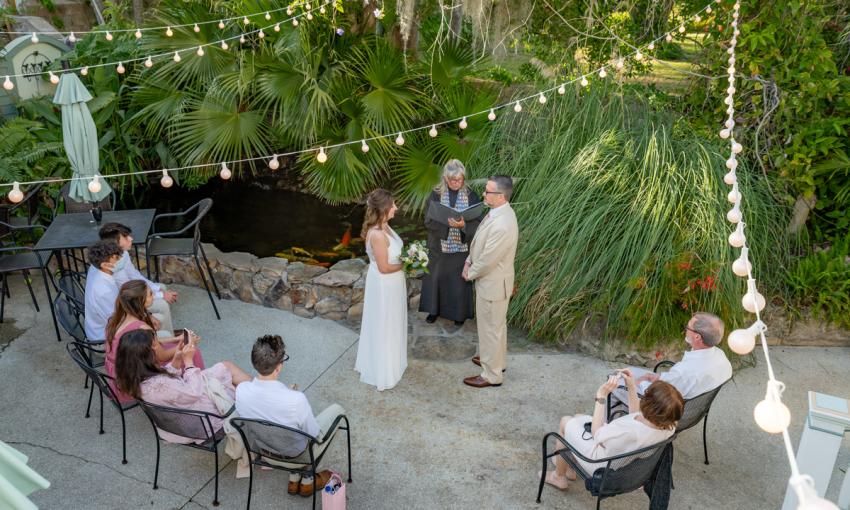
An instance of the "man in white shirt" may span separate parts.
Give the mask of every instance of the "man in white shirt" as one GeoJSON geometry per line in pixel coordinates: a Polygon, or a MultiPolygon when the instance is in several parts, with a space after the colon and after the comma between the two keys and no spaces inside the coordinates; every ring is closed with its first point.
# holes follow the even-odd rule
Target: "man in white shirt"
{"type": "MultiPolygon", "coordinates": [[[[259,374],[253,380],[240,384],[236,390],[236,411],[241,418],[260,419],[300,430],[320,441],[313,446],[313,457],[318,457],[327,447],[338,429],[333,422],[346,411],[337,404],[330,405],[315,418],[306,396],[293,385],[289,387],[277,380],[287,359],[283,339],[277,335],[267,335],[257,339],[252,349],[251,358],[252,364],[259,374]]],[[[306,450],[308,442],[302,436],[299,440],[287,445],[281,445],[279,452],[295,463],[310,463],[310,453],[306,450]]],[[[306,497],[312,495],[314,487],[313,478],[291,472],[287,493],[293,495],[297,493],[306,497]]],[[[322,490],[330,478],[330,471],[324,470],[317,474],[315,486],[316,490],[322,490]]],[[[270,463],[275,463],[270,459],[265,460],[270,463]]]]}
{"type": "MultiPolygon", "coordinates": [[[[685,342],[691,346],[691,350],[684,353],[682,360],[675,364],[669,371],[659,374],[638,368],[630,368],[638,386],[638,391],[641,395],[651,383],[657,380],[665,381],[676,387],[685,399],[690,399],[716,388],[732,377],[732,367],[724,352],[718,346],[724,337],[724,323],[718,316],[704,312],[695,312],[685,328],[685,342]]],[[[628,402],[627,393],[621,387],[612,393],[612,399],[621,403],[628,402]]]]}
{"type": "Polygon", "coordinates": [[[86,277],[85,300],[85,316],[84,327],[86,336],[89,341],[105,340],[105,332],[108,320],[114,312],[115,302],[119,292],[119,287],[115,280],[113,275],[122,268],[121,257],[121,251],[117,244],[109,241],[100,241],[87,249],[87,258],[90,264],[86,277]]]}
{"type": "Polygon", "coordinates": [[[154,302],[148,310],[159,323],[157,330],[165,331],[170,336],[173,329],[170,306],[177,301],[178,296],[176,292],[166,290],[163,285],[151,281],[144,277],[140,271],[135,267],[128,251],[133,247],[133,239],[130,228],[122,224],[111,222],[103,225],[98,233],[101,240],[112,241],[118,245],[122,252],[123,265],[122,269],[114,273],[113,277],[118,287],[131,280],[143,280],[154,294],[154,302]]]}

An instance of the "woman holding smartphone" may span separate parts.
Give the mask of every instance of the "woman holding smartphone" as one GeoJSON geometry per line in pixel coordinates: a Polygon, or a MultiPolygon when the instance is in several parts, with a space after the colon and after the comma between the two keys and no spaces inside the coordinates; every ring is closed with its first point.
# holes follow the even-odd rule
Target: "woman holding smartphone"
{"type": "MultiPolygon", "coordinates": [[[[116,378],[116,355],[120,338],[128,332],[139,329],[155,330],[153,319],[148,310],[154,299],[153,293],[143,280],[131,280],[121,286],[115,305],[115,310],[108,322],[106,330],[106,344],[105,367],[109,377],[116,378]]],[[[175,337],[158,337],[154,347],[155,356],[158,363],[163,366],[171,361],[179,348],[190,345],[196,346],[200,339],[198,335],[188,330],[177,330],[175,337]]],[[[199,349],[194,349],[193,365],[203,370],[205,365],[199,349]]],[[[122,403],[132,401],[132,397],[123,393],[111,382],[112,388],[122,403]]]]}

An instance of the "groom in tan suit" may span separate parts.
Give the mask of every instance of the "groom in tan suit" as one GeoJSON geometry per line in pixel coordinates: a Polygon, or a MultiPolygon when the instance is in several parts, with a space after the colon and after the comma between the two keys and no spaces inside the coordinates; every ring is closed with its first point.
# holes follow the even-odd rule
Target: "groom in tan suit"
{"type": "Polygon", "coordinates": [[[514,284],[514,261],[518,238],[518,228],[516,216],[509,203],[513,188],[512,179],[506,176],[496,175],[488,180],[484,194],[484,201],[491,209],[480,225],[471,243],[463,274],[464,279],[475,282],[476,300],[476,317],[479,341],[479,355],[471,360],[484,369],[480,375],[465,378],[463,383],[478,388],[501,385],[506,365],[507,337],[506,315],[514,284]]]}

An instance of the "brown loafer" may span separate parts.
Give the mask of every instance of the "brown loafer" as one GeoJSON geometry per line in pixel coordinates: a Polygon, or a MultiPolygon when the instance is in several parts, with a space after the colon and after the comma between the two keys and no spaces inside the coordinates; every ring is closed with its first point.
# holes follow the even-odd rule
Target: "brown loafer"
{"type": "Polygon", "coordinates": [[[300,495],[304,497],[308,497],[312,495],[314,491],[322,491],[330,479],[331,475],[331,471],[325,470],[316,474],[314,480],[315,484],[300,484],[300,495]]]}
{"type": "Polygon", "coordinates": [[[501,386],[501,383],[497,384],[493,384],[489,382],[485,379],[479,375],[465,378],[463,381],[464,384],[477,388],[494,387],[501,386]]]}
{"type": "MultiPolygon", "coordinates": [[[[476,355],[471,359],[472,363],[480,367],[481,365],[480,356],[476,355]]],[[[506,372],[506,368],[505,368],[501,371],[504,373],[506,372]]]]}
{"type": "Polygon", "coordinates": [[[289,495],[295,495],[299,493],[299,488],[300,482],[298,481],[289,481],[288,484],[288,489],[287,491],[289,495]]]}

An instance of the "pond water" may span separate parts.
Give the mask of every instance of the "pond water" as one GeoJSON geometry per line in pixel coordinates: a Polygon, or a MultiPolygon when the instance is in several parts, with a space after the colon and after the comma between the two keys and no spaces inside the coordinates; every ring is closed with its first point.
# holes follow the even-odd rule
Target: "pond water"
{"type": "MultiPolygon", "coordinates": [[[[174,186],[168,189],[153,185],[140,197],[125,197],[119,207],[124,208],[156,208],[157,213],[180,212],[207,196],[213,199],[213,208],[201,224],[202,241],[213,244],[225,252],[236,251],[247,252],[262,257],[278,255],[286,258],[325,265],[339,259],[365,255],[363,243],[359,237],[366,206],[355,204],[332,206],[311,195],[288,189],[276,189],[276,181],[259,179],[248,181],[224,181],[213,179],[202,187],[191,190],[174,186]]],[[[421,218],[397,214],[391,225],[406,241],[424,239],[426,235],[421,218]]]]}

